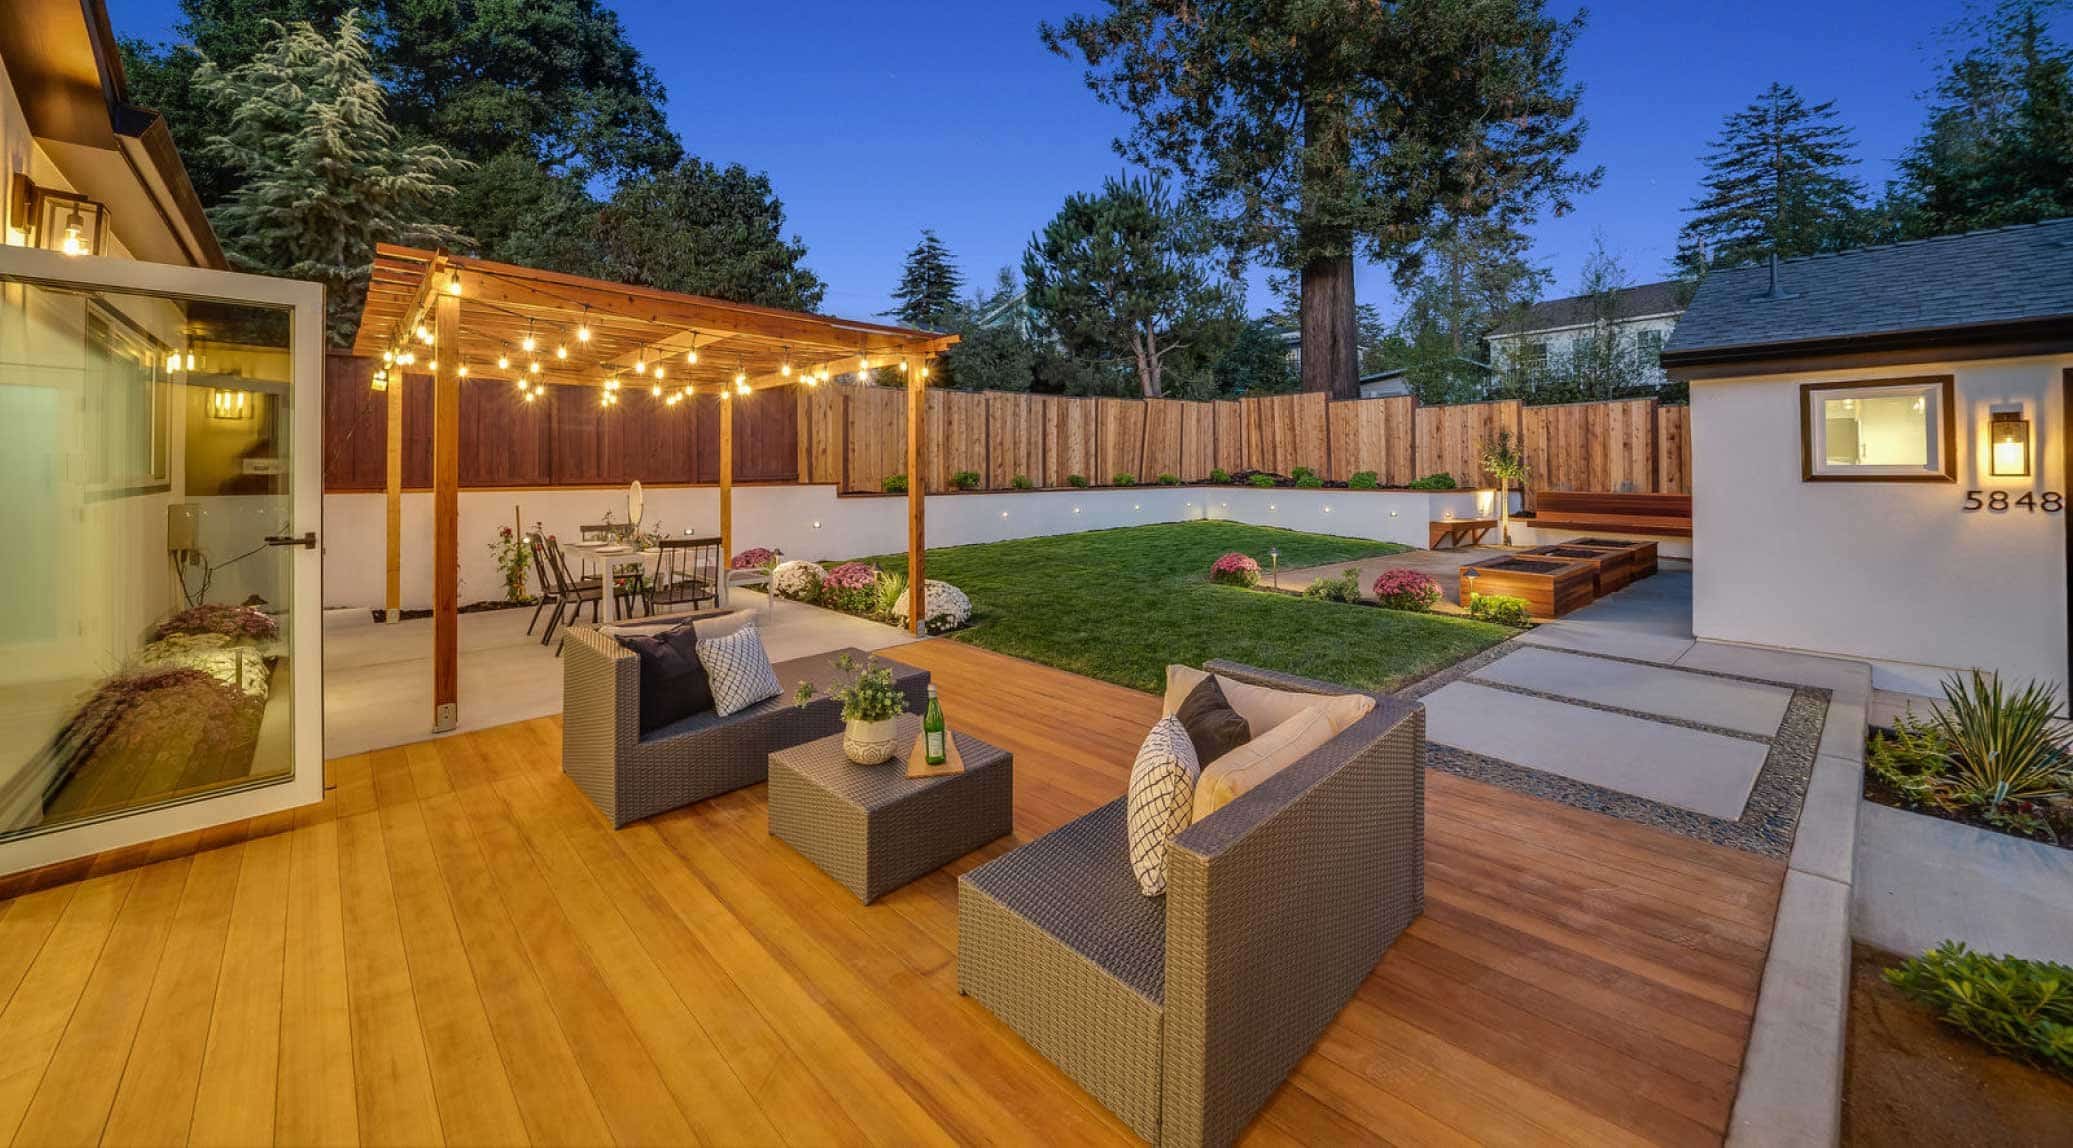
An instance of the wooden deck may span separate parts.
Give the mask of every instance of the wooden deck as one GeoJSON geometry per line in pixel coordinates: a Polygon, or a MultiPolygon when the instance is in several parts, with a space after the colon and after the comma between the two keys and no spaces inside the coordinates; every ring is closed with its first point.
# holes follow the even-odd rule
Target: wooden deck
{"type": "MultiPolygon", "coordinates": [[[[558,773],[559,719],[544,719],[336,761],[324,805],[0,883],[0,1143],[421,1144],[1120,1143],[1127,1131],[955,987],[955,873],[942,871],[867,908],[766,833],[761,786],[613,832],[558,773]]],[[[1253,1143],[1716,1143],[1728,1117],[1783,867],[1762,859],[1435,773],[1429,775],[1429,906],[1250,1130],[1253,1143]]],[[[1028,839],[1120,793],[1155,698],[941,640],[901,648],[898,657],[932,669],[952,721],[1017,755],[1016,837],[1028,839]]]]}

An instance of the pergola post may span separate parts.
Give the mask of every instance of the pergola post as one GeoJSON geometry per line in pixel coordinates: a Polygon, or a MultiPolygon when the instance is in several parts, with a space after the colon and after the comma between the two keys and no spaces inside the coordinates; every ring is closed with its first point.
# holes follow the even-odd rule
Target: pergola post
{"type": "Polygon", "coordinates": [[[400,367],[389,368],[386,387],[385,524],[386,558],[384,617],[386,622],[395,623],[401,621],[401,544],[402,512],[404,373],[400,367]]]}
{"type": "Polygon", "coordinates": [[[722,552],[720,578],[722,607],[729,605],[730,588],[728,578],[734,553],[732,521],[733,451],[733,416],[736,399],[728,385],[723,383],[716,409],[719,420],[719,465],[718,470],[719,492],[719,529],[722,552]]]}
{"type": "Polygon", "coordinates": [[[925,604],[925,481],[923,472],[926,404],[926,357],[909,363],[907,374],[907,480],[908,502],[908,598],[910,623],[916,636],[924,636],[926,629],[925,604]]]}
{"type": "Polygon", "coordinates": [[[434,731],[451,730],[457,726],[458,616],[458,506],[461,339],[460,334],[460,298],[443,292],[436,298],[434,329],[435,378],[433,456],[433,594],[434,628],[433,673],[434,731]]]}

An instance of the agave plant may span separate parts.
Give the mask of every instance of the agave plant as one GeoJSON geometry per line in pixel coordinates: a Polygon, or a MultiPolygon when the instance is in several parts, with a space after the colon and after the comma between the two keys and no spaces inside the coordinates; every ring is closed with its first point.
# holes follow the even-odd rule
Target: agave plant
{"type": "Polygon", "coordinates": [[[2036,799],[2066,793],[2073,777],[2073,733],[2058,708],[2054,689],[2034,680],[2017,692],[2004,687],[1997,674],[1985,675],[1974,669],[1966,677],[1954,676],[1943,684],[1945,704],[1937,709],[1932,722],[1948,747],[1953,788],[1972,802],[1992,808],[2010,801],[2036,799]]]}

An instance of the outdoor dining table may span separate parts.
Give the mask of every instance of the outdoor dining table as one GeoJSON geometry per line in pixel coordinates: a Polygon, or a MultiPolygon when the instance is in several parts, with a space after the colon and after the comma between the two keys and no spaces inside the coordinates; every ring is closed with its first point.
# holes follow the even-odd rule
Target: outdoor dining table
{"type": "MultiPolygon", "coordinates": [[[[607,574],[615,574],[621,570],[637,566],[652,586],[663,551],[659,548],[639,550],[622,543],[592,540],[582,540],[561,543],[562,548],[584,555],[586,560],[595,559],[607,574]]],[[[609,624],[620,621],[618,595],[611,592],[609,583],[602,597],[604,623],[609,624]]]]}

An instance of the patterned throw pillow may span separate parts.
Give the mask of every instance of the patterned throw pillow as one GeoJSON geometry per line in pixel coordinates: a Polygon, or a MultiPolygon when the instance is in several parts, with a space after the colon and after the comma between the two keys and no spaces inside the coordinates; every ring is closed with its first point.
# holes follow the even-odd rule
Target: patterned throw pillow
{"type": "Polygon", "coordinates": [[[1142,744],[1130,776],[1126,806],[1126,814],[1131,866],[1145,896],[1161,896],[1166,890],[1165,858],[1170,839],[1190,825],[1199,763],[1185,727],[1176,717],[1165,717],[1155,724],[1142,744]]]}
{"type": "Polygon", "coordinates": [[[716,712],[723,718],[781,693],[781,687],[755,627],[750,624],[725,635],[708,639],[701,635],[696,645],[696,651],[709,677],[716,712]]]}

